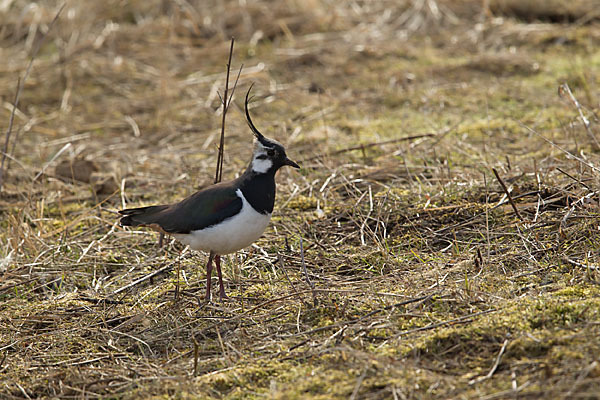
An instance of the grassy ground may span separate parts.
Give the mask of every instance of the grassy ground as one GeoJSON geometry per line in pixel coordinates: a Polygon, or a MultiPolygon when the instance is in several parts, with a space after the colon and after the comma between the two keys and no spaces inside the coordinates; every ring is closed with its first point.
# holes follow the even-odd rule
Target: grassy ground
{"type": "MultiPolygon", "coordinates": [[[[0,201],[0,398],[297,398],[408,399],[599,398],[600,389],[599,192],[600,151],[598,117],[600,70],[600,15],[592,1],[503,0],[334,2],[320,0],[268,2],[133,1],[69,2],[40,49],[24,85],[11,136],[0,201]],[[278,176],[278,197],[272,225],[253,247],[225,259],[225,275],[230,301],[203,303],[206,255],[193,253],[168,239],[159,249],[155,232],[117,228],[117,209],[175,201],[212,181],[220,121],[219,94],[222,90],[230,35],[236,37],[233,70],[244,64],[235,101],[254,82],[253,116],[258,128],[287,145],[288,155],[302,165],[302,171],[283,170],[278,176]],[[156,271],[154,278],[133,284],[156,271]]],[[[2,132],[6,131],[18,80],[61,4],[13,0],[0,5],[0,83],[2,132]]],[[[236,105],[228,115],[224,177],[235,177],[246,165],[252,138],[236,105]]]]}

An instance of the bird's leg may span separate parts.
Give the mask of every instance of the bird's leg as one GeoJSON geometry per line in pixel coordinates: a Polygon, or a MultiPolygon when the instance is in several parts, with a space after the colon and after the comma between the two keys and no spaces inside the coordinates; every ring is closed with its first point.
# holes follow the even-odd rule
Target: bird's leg
{"type": "Polygon", "coordinates": [[[226,299],[229,297],[225,294],[224,283],[223,285],[221,266],[220,259],[220,255],[216,254],[215,257],[216,267],[219,280],[220,298],[222,300],[226,299]]]}
{"type": "Polygon", "coordinates": [[[209,256],[206,268],[207,272],[206,285],[206,293],[205,297],[206,301],[210,301],[211,295],[210,296],[211,286],[211,278],[213,266],[213,259],[216,255],[211,251],[209,255],[209,256]]]}

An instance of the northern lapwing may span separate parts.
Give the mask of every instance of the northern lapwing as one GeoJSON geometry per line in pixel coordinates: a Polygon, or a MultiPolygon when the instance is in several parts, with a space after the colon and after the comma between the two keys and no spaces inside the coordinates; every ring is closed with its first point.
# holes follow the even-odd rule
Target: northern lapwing
{"type": "Polygon", "coordinates": [[[245,112],[248,125],[255,137],[252,159],[244,173],[237,179],[212,185],[197,192],[177,203],[129,209],[119,211],[123,216],[120,220],[120,226],[144,226],[172,236],[182,243],[195,250],[202,250],[210,253],[207,265],[206,299],[210,301],[211,279],[214,258],[219,279],[220,299],[226,298],[220,263],[220,256],[232,253],[249,246],[261,236],[269,223],[274,206],[276,190],[275,174],[282,166],[301,167],[287,157],[285,149],[279,142],[267,138],[256,128],[251,119],[248,108],[250,89],[245,97],[245,112]]]}

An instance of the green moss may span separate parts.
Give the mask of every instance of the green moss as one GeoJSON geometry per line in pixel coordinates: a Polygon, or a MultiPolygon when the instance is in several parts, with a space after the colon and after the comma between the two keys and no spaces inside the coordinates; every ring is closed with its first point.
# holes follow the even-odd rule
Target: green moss
{"type": "Polygon", "coordinates": [[[600,291],[597,287],[577,286],[572,286],[566,287],[552,293],[556,296],[571,298],[577,298],[582,299],[596,297],[600,297],[600,291]]]}
{"type": "Polygon", "coordinates": [[[403,350],[409,354],[418,351],[422,357],[436,358],[443,354],[447,358],[450,354],[461,355],[462,362],[472,367],[485,368],[485,364],[491,355],[506,338],[511,344],[508,351],[509,357],[553,357],[559,354],[563,357],[571,359],[581,358],[580,350],[570,349],[564,345],[574,339],[559,339],[580,324],[595,318],[600,312],[600,302],[597,298],[572,302],[567,302],[557,299],[551,295],[545,295],[538,299],[521,301],[479,318],[469,324],[443,328],[433,334],[422,337],[416,347],[403,350]],[[564,332],[558,336],[556,332],[564,332]]]}
{"type": "Polygon", "coordinates": [[[317,199],[314,197],[307,197],[302,195],[298,195],[288,202],[288,207],[292,209],[303,211],[309,210],[316,209],[317,205],[317,199]]]}

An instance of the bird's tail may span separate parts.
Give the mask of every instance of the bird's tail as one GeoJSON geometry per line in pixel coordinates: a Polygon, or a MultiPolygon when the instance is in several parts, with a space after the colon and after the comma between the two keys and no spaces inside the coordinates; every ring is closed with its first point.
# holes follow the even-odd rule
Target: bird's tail
{"type": "Polygon", "coordinates": [[[123,215],[119,222],[120,226],[142,226],[156,224],[161,216],[161,211],[162,211],[169,207],[166,205],[160,205],[156,206],[152,206],[137,208],[127,209],[119,211],[119,214],[123,215]]]}

